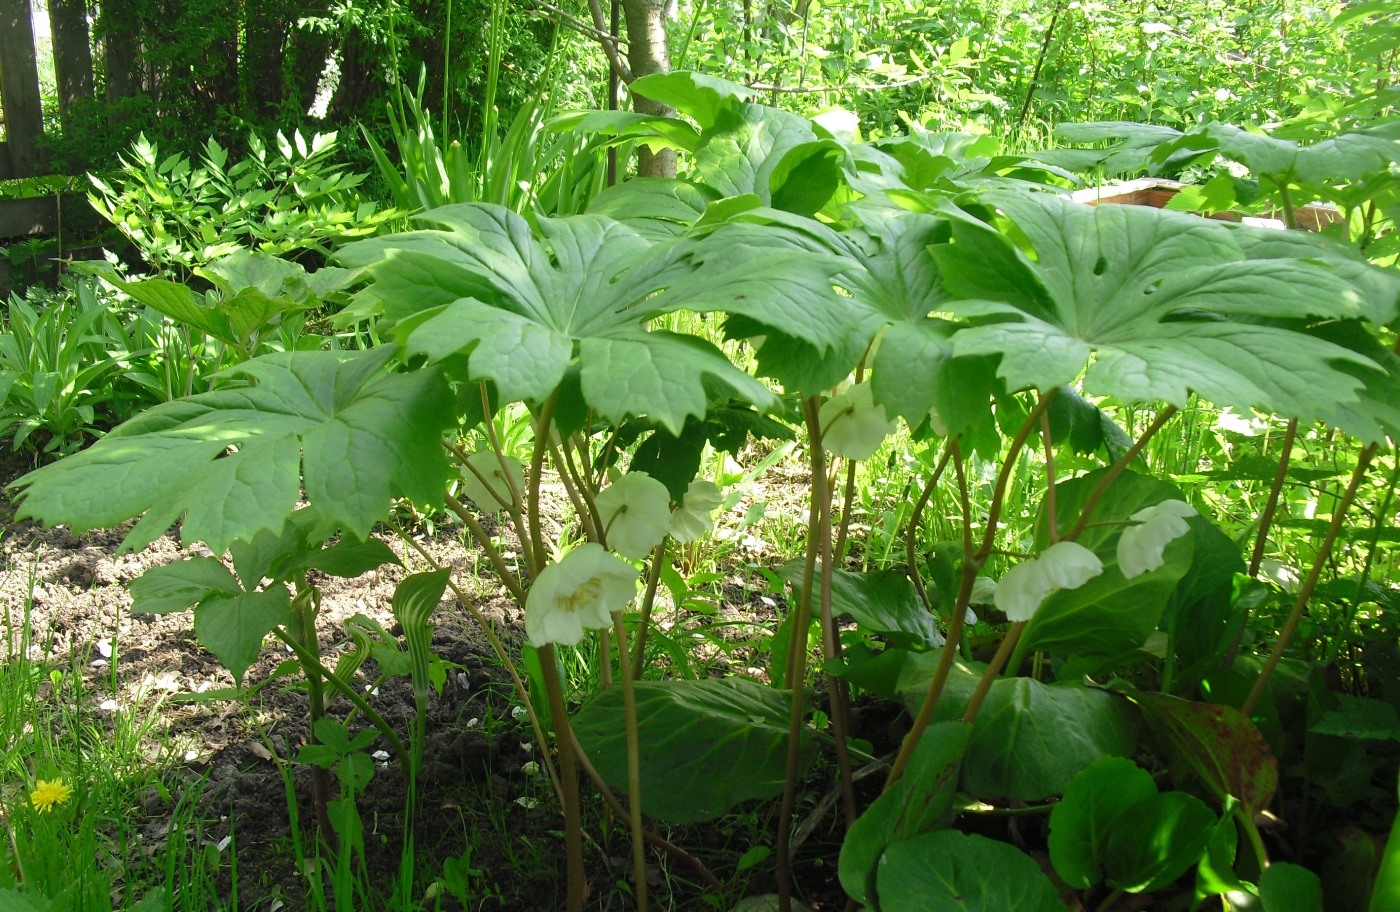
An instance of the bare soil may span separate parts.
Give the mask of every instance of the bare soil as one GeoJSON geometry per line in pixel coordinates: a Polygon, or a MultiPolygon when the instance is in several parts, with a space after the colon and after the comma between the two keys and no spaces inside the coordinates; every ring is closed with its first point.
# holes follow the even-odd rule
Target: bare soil
{"type": "MultiPolygon", "coordinates": [[[[144,853],[155,853],[171,838],[227,848],[230,836],[237,855],[240,908],[300,910],[307,907],[284,775],[295,784],[300,844],[314,846],[310,770],[290,761],[308,738],[307,695],[291,675],[259,687],[291,656],[269,639],[261,659],[244,677],[255,694],[244,701],[214,697],[234,686],[230,674],[195,641],[190,614],[133,615],[126,585],[151,567],[191,555],[167,535],[140,553],[119,554],[122,528],[80,534],[13,520],[14,507],[0,494],[0,600],[13,650],[27,618],[35,653],[84,672],[95,718],[126,713],[158,717],[147,751],[153,762],[174,762],[174,786],[165,797],[152,790],[131,813],[140,823],[144,853]],[[172,810],[187,795],[198,796],[198,832],[171,832],[172,810]]],[[[446,685],[431,700],[414,840],[419,896],[447,860],[467,857],[475,909],[554,910],[564,905],[562,824],[548,780],[528,770],[537,749],[503,668],[469,614],[449,598],[435,617],[433,651],[450,666],[446,685]]],[[[740,872],[736,863],[755,837],[770,840],[774,807],[754,804],[712,826],[658,830],[705,862],[726,887],[721,895],[682,860],[653,851],[653,908],[680,910],[729,909],[738,897],[772,891],[772,860],[740,872]]],[[[320,577],[322,646],[328,666],[350,645],[342,624],[361,613],[396,634],[389,599],[406,569],[388,566],[353,580],[320,577]]],[[[404,827],[404,777],[396,762],[382,762],[357,804],[365,827],[366,864],[376,886],[388,885],[398,874],[404,827]]],[[[591,909],[630,909],[630,855],[625,826],[606,818],[599,799],[591,797],[588,852],[591,909]]],[[[438,564],[455,567],[457,580],[478,580],[471,597],[516,651],[521,620],[512,602],[475,572],[479,554],[464,546],[451,527],[419,539],[438,564]]],[[[845,905],[835,878],[839,812],[814,819],[796,862],[801,894],[815,912],[845,905]]],[[[391,679],[369,696],[370,703],[405,736],[415,715],[411,688],[405,679],[391,679]]],[[[725,614],[773,617],[774,603],[733,584],[723,587],[717,601],[725,614]]],[[[396,539],[385,539],[412,571],[427,567],[396,539]]],[[[0,473],[6,483],[28,469],[10,457],[0,473]]],[[[444,890],[422,908],[458,909],[444,890]]],[[[817,782],[805,797],[809,809],[825,797],[826,785],[817,782]]],[[[367,689],[376,671],[371,661],[356,678],[367,689]]],[[[350,705],[341,697],[328,710],[342,717],[350,705]]]]}

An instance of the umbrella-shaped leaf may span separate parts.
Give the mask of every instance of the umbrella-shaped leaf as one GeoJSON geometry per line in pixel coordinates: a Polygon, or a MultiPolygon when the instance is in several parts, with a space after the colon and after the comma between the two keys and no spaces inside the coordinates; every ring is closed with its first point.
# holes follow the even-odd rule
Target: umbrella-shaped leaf
{"type": "Polygon", "coordinates": [[[712,345],[646,329],[650,320],[668,309],[776,311],[777,318],[799,323],[823,309],[811,306],[813,292],[835,299],[829,283],[837,263],[789,248],[746,260],[744,270],[721,258],[698,257],[692,241],[654,243],[623,223],[596,214],[537,220],[538,237],[522,218],[498,206],[462,205],[433,211],[427,217],[444,228],[378,239],[354,250],[352,260],[383,259],[371,267],[372,291],[399,320],[411,354],[425,354],[432,362],[466,353],[471,376],[493,381],[506,398],[541,401],[553,392],[578,358],[585,402],[611,421],[646,416],[677,434],[687,417],[703,416],[707,376],[753,404],[768,408],[776,400],[766,388],[732,366],[712,345]]]}
{"type": "Polygon", "coordinates": [[[1000,190],[982,194],[980,201],[1001,211],[1014,225],[1030,251],[1011,248],[1011,242],[979,222],[960,220],[952,243],[934,249],[949,290],[963,298],[945,308],[974,323],[954,336],[955,355],[1001,355],[998,371],[1012,388],[1048,388],[1072,383],[1083,374],[1085,391],[1129,401],[1165,401],[1182,407],[1191,389],[1219,405],[1261,409],[1310,420],[1334,414],[1337,402],[1355,402],[1363,384],[1333,362],[1371,367],[1374,362],[1345,348],[1280,326],[1260,324],[1262,319],[1326,320],[1362,316],[1368,309],[1358,289],[1342,275],[1315,261],[1248,257],[1230,229],[1192,216],[1133,206],[1086,207],[1049,194],[1000,190]]]}
{"type": "Polygon", "coordinates": [[[236,539],[251,540],[262,531],[279,532],[293,511],[302,488],[328,529],[340,528],[361,540],[388,511],[392,497],[403,496],[428,505],[441,497],[449,471],[439,436],[452,419],[449,391],[435,369],[389,374],[385,369],[394,345],[363,352],[294,352],[273,354],[246,362],[228,373],[249,382],[161,405],[124,424],[86,450],[20,478],[22,512],[48,523],[67,523],[80,530],[109,525],[146,513],[123,543],[128,548],[144,547],[184,514],[183,540],[202,540],[220,554],[236,539]]]}

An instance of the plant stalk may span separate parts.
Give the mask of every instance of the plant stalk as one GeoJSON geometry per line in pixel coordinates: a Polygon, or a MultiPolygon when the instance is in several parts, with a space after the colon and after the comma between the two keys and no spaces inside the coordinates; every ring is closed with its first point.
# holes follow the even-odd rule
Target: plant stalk
{"type": "Polygon", "coordinates": [[[628,650],[628,639],[622,611],[612,613],[618,649],[626,732],[629,825],[631,830],[634,884],[637,912],[646,912],[648,903],[644,828],[643,824],[639,737],[639,724],[632,668],[628,650]]]}
{"type": "Polygon", "coordinates": [[[1246,716],[1252,715],[1275,669],[1279,663],[1297,628],[1307,604],[1331,555],[1332,548],[1371,462],[1379,447],[1378,443],[1372,443],[1363,450],[1346,489],[1334,508],[1329,528],[1320,545],[1311,570],[1299,591],[1293,607],[1271,653],[1250,693],[1240,708],[1246,716]]]}
{"type": "MultiPolygon", "coordinates": [[[[1001,512],[1012,471],[1023,447],[1053,400],[1057,390],[1051,389],[1042,393],[1012,440],[999,472],[988,511],[987,525],[977,553],[970,553],[970,506],[964,494],[964,544],[965,552],[959,589],[948,632],[930,688],[892,766],[885,785],[886,791],[903,776],[915,747],[931,723],[935,709],[953,664],[965,616],[977,574],[992,552],[1001,512]]],[[[954,464],[959,474],[961,490],[966,491],[959,455],[954,464]]]]}
{"type": "Polygon", "coordinates": [[[578,775],[571,728],[558,671],[555,646],[551,643],[544,643],[537,648],[556,738],[560,783],[563,794],[562,810],[564,815],[567,876],[567,912],[582,912],[586,893],[582,824],[579,800],[578,775]]]}

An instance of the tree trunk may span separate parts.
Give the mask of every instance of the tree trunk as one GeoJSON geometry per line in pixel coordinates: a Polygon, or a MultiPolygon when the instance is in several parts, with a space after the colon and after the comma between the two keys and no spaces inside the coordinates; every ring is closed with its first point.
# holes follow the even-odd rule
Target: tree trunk
{"type": "Polygon", "coordinates": [[[119,101],[135,96],[141,89],[140,77],[138,69],[140,33],[136,13],[128,4],[109,0],[100,6],[101,38],[106,99],[109,107],[109,119],[113,124],[124,120],[129,112],[123,111],[119,101]]]}
{"type": "Polygon", "coordinates": [[[42,109],[30,5],[29,0],[0,0],[0,105],[3,109],[8,152],[8,169],[11,177],[28,177],[39,172],[37,140],[42,132],[42,109]]]}
{"type": "Polygon", "coordinates": [[[91,100],[93,96],[93,62],[87,16],[87,0],[48,0],[48,11],[52,33],[60,115],[66,118],[74,103],[91,100]]]}
{"type": "MultiPolygon", "coordinates": [[[[668,0],[622,0],[629,44],[628,60],[633,76],[637,77],[670,71],[670,63],[666,24],[668,0]]],[[[654,153],[644,147],[638,150],[638,176],[674,177],[676,173],[676,155],[674,150],[667,149],[654,153]]],[[[634,109],[639,113],[660,116],[674,116],[676,112],[667,105],[657,103],[633,94],[634,109]]]]}

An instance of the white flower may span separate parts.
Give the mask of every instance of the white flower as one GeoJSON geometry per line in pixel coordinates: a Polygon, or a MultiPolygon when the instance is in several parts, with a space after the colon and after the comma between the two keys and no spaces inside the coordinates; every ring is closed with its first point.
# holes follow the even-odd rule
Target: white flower
{"type": "Polygon", "coordinates": [[[832,454],[855,460],[863,460],[873,455],[887,436],[895,431],[897,422],[888,418],[885,408],[874,403],[872,390],[869,380],[853,385],[824,403],[819,413],[823,447],[832,454]]]}
{"type": "Polygon", "coordinates": [[[934,433],[940,437],[949,437],[947,424],[939,412],[936,407],[931,407],[928,413],[928,417],[930,428],[934,433]]]}
{"type": "Polygon", "coordinates": [[[713,513],[723,503],[723,493],[713,482],[698,478],[691,482],[680,504],[671,514],[669,530],[671,537],[682,543],[693,542],[704,536],[713,526],[713,513]]]}
{"type": "Polygon", "coordinates": [[[994,604],[995,596],[997,589],[997,582],[989,577],[977,576],[974,582],[969,600],[970,604],[994,604]]]}
{"type": "Polygon", "coordinates": [[[603,534],[611,548],[629,559],[642,559],[669,533],[671,523],[670,498],[665,485],[643,472],[629,472],[596,496],[596,505],[605,530],[603,534]]]}
{"type": "Polygon", "coordinates": [[[1028,621],[1051,594],[1062,589],[1075,589],[1104,571],[1099,558],[1087,548],[1073,541],[1061,541],[1047,548],[1037,557],[1023,561],[1004,574],[998,585],[994,596],[996,605],[1013,622],[1028,621]]]}
{"type": "Polygon", "coordinates": [[[1139,524],[1124,529],[1117,546],[1117,559],[1124,578],[1131,579],[1160,567],[1164,564],[1164,550],[1170,542],[1188,533],[1190,528],[1187,519],[1198,514],[1195,509],[1182,500],[1167,500],[1133,513],[1131,519],[1139,524]]]}
{"type": "Polygon", "coordinates": [[[637,570],[596,543],[586,543],[567,554],[563,559],[544,568],[528,591],[525,610],[525,625],[528,640],[537,647],[546,643],[573,645],[582,640],[586,630],[608,627],[611,623],[611,612],[623,609],[636,593],[638,574],[637,570]]]}
{"type": "Polygon", "coordinates": [[[488,450],[475,453],[467,458],[467,465],[461,469],[463,493],[481,509],[494,512],[510,506],[514,501],[513,491],[518,492],[524,488],[524,477],[522,464],[512,457],[499,455],[493,451],[488,450]]]}

